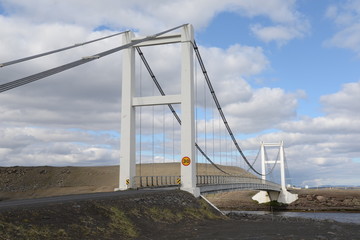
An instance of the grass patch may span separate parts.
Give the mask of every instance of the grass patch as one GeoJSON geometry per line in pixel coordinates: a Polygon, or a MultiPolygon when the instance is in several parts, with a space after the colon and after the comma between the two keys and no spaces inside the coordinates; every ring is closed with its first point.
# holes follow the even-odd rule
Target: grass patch
{"type": "Polygon", "coordinates": [[[0,221],[0,238],[1,240],[10,239],[15,239],[12,237],[16,236],[16,239],[25,239],[29,240],[46,239],[69,239],[68,236],[67,232],[63,229],[59,229],[56,231],[53,230],[48,227],[32,225],[30,224],[22,225],[4,222],[5,221],[0,221]]]}
{"type": "Polygon", "coordinates": [[[152,207],[146,210],[146,215],[148,215],[154,222],[165,223],[171,223],[178,222],[182,219],[182,215],[178,215],[169,209],[165,208],[156,207],[152,207]]]}
{"type": "Polygon", "coordinates": [[[111,221],[109,225],[111,232],[115,232],[119,230],[120,230],[122,234],[126,237],[133,238],[137,237],[139,235],[135,225],[132,223],[131,219],[128,218],[125,213],[119,209],[115,207],[111,207],[107,210],[110,212],[110,217],[111,221]]]}

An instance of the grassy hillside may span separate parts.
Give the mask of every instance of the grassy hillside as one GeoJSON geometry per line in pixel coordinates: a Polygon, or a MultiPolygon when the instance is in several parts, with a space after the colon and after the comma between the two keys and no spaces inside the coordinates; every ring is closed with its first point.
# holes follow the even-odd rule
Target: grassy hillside
{"type": "MultiPolygon", "coordinates": [[[[41,166],[37,167],[4,167],[0,168],[0,199],[30,198],[68,194],[113,191],[118,186],[119,176],[119,166],[78,167],[60,167],[41,166]]],[[[160,164],[147,164],[137,165],[137,176],[180,176],[180,163],[162,163],[160,164]]],[[[197,175],[221,175],[224,174],[209,164],[198,164],[197,175]]],[[[253,176],[244,170],[236,167],[222,166],[224,170],[230,173],[237,174],[244,176],[253,176]]]]}

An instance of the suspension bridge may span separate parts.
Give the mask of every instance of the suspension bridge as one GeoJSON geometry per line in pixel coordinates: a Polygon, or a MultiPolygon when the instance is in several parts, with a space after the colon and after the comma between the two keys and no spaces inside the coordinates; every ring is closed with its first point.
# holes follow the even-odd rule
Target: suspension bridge
{"type": "Polygon", "coordinates": [[[276,200],[286,203],[296,200],[297,196],[288,192],[286,188],[285,176],[286,162],[283,142],[275,143],[262,143],[258,154],[252,164],[247,158],[238,143],[222,108],[195,40],[193,27],[189,24],[185,24],[153,35],[142,37],[136,37],[134,33],[130,31],[122,32],[79,44],[11,61],[0,63],[1,68],[64,51],[68,51],[95,42],[121,35],[123,40],[122,45],[90,56],[85,56],[78,60],[35,74],[5,83],[0,85],[0,93],[7,91],[62,72],[121,51],[123,55],[122,64],[122,76],[120,168],[119,187],[115,190],[126,190],[130,189],[178,186],[183,190],[198,196],[203,193],[219,191],[229,191],[239,189],[253,189],[261,191],[253,198],[261,202],[276,200]],[[165,45],[178,45],[179,76],[174,76],[179,82],[176,91],[170,86],[162,87],[166,80],[161,82],[155,74],[144,54],[143,50],[149,47],[158,47],[165,45]],[[267,180],[267,176],[272,172],[277,164],[280,164],[281,180],[280,184],[267,180]],[[274,147],[278,149],[278,155],[275,159],[269,160],[266,153],[266,147],[274,147]],[[160,172],[156,171],[156,165],[160,162],[173,168],[160,172]],[[261,171],[255,170],[254,163],[261,154],[261,171]],[[144,164],[151,164],[153,169],[147,172],[144,171],[144,164]],[[143,83],[148,77],[154,84],[150,88],[148,83],[143,83]],[[266,171],[266,165],[272,165],[270,171],[266,171]],[[165,93],[165,88],[171,93],[165,93]],[[145,78],[144,70],[148,73],[145,78]]]}

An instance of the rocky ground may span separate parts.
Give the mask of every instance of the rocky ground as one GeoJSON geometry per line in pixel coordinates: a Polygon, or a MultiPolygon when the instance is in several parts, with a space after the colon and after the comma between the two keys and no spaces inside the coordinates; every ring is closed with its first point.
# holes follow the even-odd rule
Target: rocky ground
{"type": "Polygon", "coordinates": [[[162,230],[177,226],[195,225],[204,221],[225,219],[202,200],[197,200],[187,193],[180,191],[165,191],[160,193],[156,192],[141,195],[136,194],[124,197],[99,198],[58,203],[19,206],[8,208],[0,208],[0,239],[119,239],[158,239],[158,236],[162,236],[162,230]]]}
{"type": "MultiPolygon", "coordinates": [[[[179,191],[170,191],[140,196],[138,194],[131,197],[73,201],[61,203],[43,204],[10,208],[0,208],[0,240],[7,239],[347,239],[360,239],[360,229],[358,224],[344,224],[331,221],[322,221],[270,216],[255,216],[247,214],[224,216],[210,208],[204,201],[193,198],[190,194],[179,191]]],[[[62,168],[44,167],[25,168],[19,167],[0,168],[0,201],[4,202],[22,198],[33,198],[66,194],[113,191],[118,181],[118,167],[104,167],[84,168],[66,167],[62,168]]],[[[360,190],[328,189],[312,190],[296,190],[300,198],[295,202],[287,206],[275,206],[283,209],[304,211],[306,210],[317,211],[323,210],[360,211],[360,190]]],[[[223,209],[250,210],[268,210],[273,205],[258,205],[251,198],[257,191],[240,191],[208,195],[209,199],[219,207],[223,209]]],[[[162,174],[167,174],[166,169],[172,167],[166,164],[162,170],[162,174]]]]}
{"type": "Polygon", "coordinates": [[[331,221],[320,221],[270,216],[256,216],[245,214],[224,216],[210,207],[205,201],[195,198],[188,193],[176,190],[172,191],[156,192],[142,195],[135,192],[133,196],[104,198],[102,199],[69,201],[58,203],[32,205],[8,208],[0,208],[0,239],[116,239],[204,239],[320,239],[360,239],[360,228],[354,224],[344,224],[331,221]]]}

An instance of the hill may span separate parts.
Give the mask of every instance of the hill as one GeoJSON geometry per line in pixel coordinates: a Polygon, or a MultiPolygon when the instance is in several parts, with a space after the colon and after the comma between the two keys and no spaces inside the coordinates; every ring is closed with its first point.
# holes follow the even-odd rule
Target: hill
{"type": "MultiPolygon", "coordinates": [[[[49,166],[27,167],[0,167],[0,200],[8,199],[31,198],[60,195],[71,194],[113,191],[118,186],[119,176],[119,166],[74,167],[53,167],[49,166]]],[[[137,176],[180,176],[180,163],[161,163],[159,164],[147,164],[137,165],[137,176]]],[[[223,175],[220,171],[208,164],[198,164],[198,175],[223,175]]],[[[244,170],[236,167],[222,166],[224,170],[230,173],[251,177],[252,175],[244,170]]]]}

